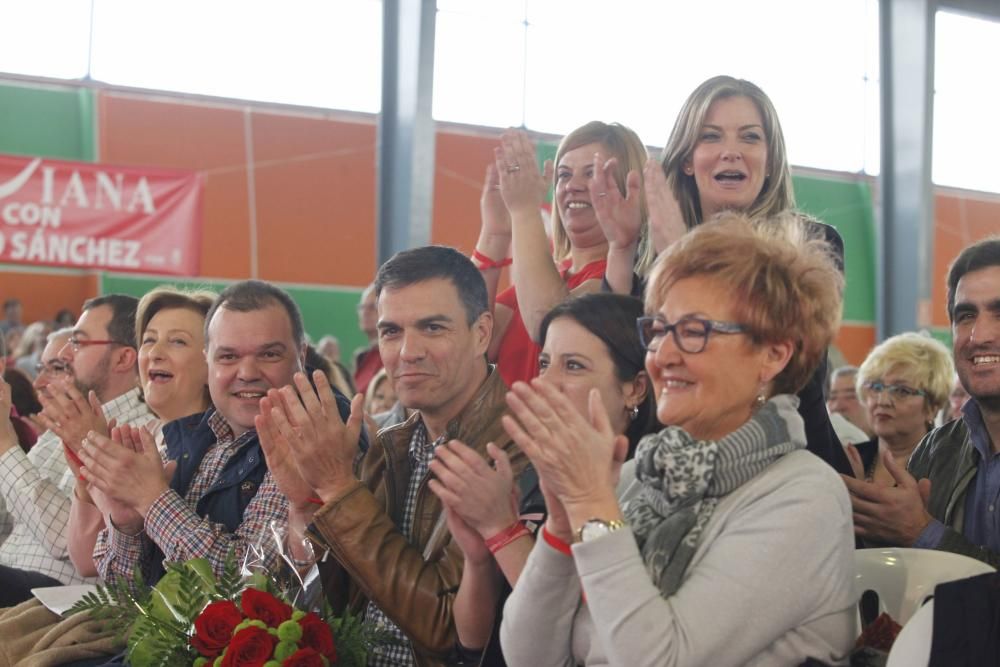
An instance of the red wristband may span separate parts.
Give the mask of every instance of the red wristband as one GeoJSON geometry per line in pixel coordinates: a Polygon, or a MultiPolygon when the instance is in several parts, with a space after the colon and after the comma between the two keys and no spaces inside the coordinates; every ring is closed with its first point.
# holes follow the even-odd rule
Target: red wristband
{"type": "Polygon", "coordinates": [[[310,497],[305,500],[309,503],[315,504],[317,505],[321,505],[321,506],[325,504],[323,500],[317,497],[310,497]]]}
{"type": "Polygon", "coordinates": [[[568,556],[572,556],[570,545],[561,539],[551,534],[543,524],[542,530],[542,534],[545,541],[553,548],[568,556]]]}
{"type": "Polygon", "coordinates": [[[494,554],[512,542],[522,537],[531,535],[530,531],[527,529],[521,521],[516,521],[511,526],[497,534],[485,540],[486,547],[494,554]]]}
{"type": "Polygon", "coordinates": [[[69,458],[79,467],[83,468],[85,466],[83,462],[80,458],[78,454],[74,451],[67,445],[63,442],[64,451],[69,458]]]}
{"type": "Polygon", "coordinates": [[[477,263],[477,267],[480,271],[495,268],[499,269],[512,264],[512,258],[507,258],[500,261],[496,261],[486,256],[474,248],[471,259],[477,263]]]}

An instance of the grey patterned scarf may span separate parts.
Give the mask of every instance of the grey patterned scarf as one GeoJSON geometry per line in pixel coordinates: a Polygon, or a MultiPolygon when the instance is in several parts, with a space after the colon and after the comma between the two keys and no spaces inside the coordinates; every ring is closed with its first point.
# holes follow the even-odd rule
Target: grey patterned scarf
{"type": "Polygon", "coordinates": [[[650,576],[665,598],[676,592],[695,550],[702,532],[720,499],[740,487],[785,454],[805,447],[804,425],[797,411],[798,397],[780,394],[768,401],[740,428],[717,441],[697,441],[679,427],[668,427],[641,440],[636,451],[636,477],[642,486],[637,496],[623,505],[623,513],[635,536],[650,576]]]}

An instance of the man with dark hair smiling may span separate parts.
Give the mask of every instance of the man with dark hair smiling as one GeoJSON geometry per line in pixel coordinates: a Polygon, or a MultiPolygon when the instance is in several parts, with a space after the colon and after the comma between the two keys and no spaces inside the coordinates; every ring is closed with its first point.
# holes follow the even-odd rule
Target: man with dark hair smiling
{"type": "Polygon", "coordinates": [[[452,248],[433,246],[399,252],[380,268],[374,284],[378,314],[378,349],[401,404],[416,411],[406,422],[382,430],[355,472],[361,416],[361,397],[356,397],[346,424],[324,406],[329,399],[318,377],[319,394],[312,392],[301,375],[295,385],[270,394],[267,402],[279,409],[261,413],[262,442],[278,483],[290,498],[290,527],[311,525],[310,538],[333,555],[320,564],[327,591],[336,608],[348,606],[389,627],[404,643],[399,646],[380,647],[370,659],[369,665],[445,665],[457,643],[452,608],[463,566],[463,555],[447,528],[441,502],[428,489],[429,465],[437,447],[452,439],[460,440],[484,457],[488,441],[509,452],[515,476],[528,463],[501,427],[506,388],[498,373],[485,360],[493,325],[483,278],[469,260],[452,248]]]}
{"type": "Polygon", "coordinates": [[[952,327],[954,358],[959,378],[971,397],[962,408],[962,417],[934,430],[923,439],[908,461],[908,472],[900,469],[886,452],[882,461],[897,480],[897,487],[880,487],[844,477],[852,496],[856,534],[877,544],[936,549],[963,554],[1000,567],[1000,409],[1000,238],[989,238],[965,248],[952,264],[947,278],[948,312],[952,327]]]}
{"type": "Polygon", "coordinates": [[[254,424],[261,400],[269,390],[290,383],[295,372],[302,370],[305,351],[303,323],[298,307],[286,292],[265,282],[251,280],[233,284],[221,293],[205,318],[209,389],[214,408],[170,423],[163,430],[169,464],[163,466],[148,434],[136,431],[123,435],[123,439],[141,439],[144,445],[140,453],[101,437],[91,438],[82,451],[85,478],[119,507],[110,515],[111,525],[99,534],[93,559],[102,578],[130,577],[137,563],[142,566],[147,583],[154,583],[163,573],[163,563],[205,557],[219,574],[230,551],[241,557],[262,538],[265,564],[274,566],[277,554],[274,540],[264,536],[272,521],[285,522],[288,503],[274,482],[263,457],[254,424]]]}

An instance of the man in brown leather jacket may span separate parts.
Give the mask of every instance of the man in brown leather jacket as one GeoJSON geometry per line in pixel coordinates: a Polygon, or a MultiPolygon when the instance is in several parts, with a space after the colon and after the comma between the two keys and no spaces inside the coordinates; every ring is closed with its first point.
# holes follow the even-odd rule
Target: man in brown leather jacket
{"type": "Polygon", "coordinates": [[[404,423],[380,431],[371,448],[355,468],[362,412],[356,396],[349,421],[342,423],[335,410],[327,412],[325,388],[312,393],[302,375],[295,380],[301,400],[288,387],[264,400],[282,409],[273,412],[290,447],[277,449],[269,440],[280,440],[277,427],[259,423],[271,472],[290,500],[289,523],[293,536],[307,526],[311,540],[331,553],[320,566],[328,595],[336,608],[349,607],[396,630],[403,644],[383,648],[369,659],[369,665],[446,665],[457,643],[451,608],[461,577],[464,556],[448,531],[440,500],[428,489],[428,464],[437,445],[457,438],[485,456],[486,443],[493,442],[508,452],[515,476],[528,464],[500,424],[507,387],[485,358],[494,325],[482,276],[467,258],[451,248],[432,246],[400,252],[382,266],[375,279],[378,313],[378,345],[401,404],[417,412],[404,423]]]}

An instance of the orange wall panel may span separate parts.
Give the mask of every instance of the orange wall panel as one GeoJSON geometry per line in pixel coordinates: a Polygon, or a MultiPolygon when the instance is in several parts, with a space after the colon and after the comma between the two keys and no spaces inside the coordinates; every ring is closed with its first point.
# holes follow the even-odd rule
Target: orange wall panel
{"type": "Polygon", "coordinates": [[[250,255],[244,111],[237,107],[211,106],[190,102],[104,92],[98,99],[99,137],[99,161],[112,164],[141,165],[194,170],[201,172],[205,178],[201,275],[238,279],[250,276],[250,255]]]}
{"type": "Polygon", "coordinates": [[[870,325],[863,325],[843,324],[840,329],[834,341],[834,345],[844,356],[851,365],[860,365],[866,357],[875,344],[875,327],[870,325]]]}
{"type": "Polygon", "coordinates": [[[374,124],[286,114],[255,112],[252,117],[254,166],[260,270],[261,279],[278,281],[363,286],[371,281],[375,274],[376,182],[375,159],[376,128],[374,124]]]}
{"type": "Polygon", "coordinates": [[[963,248],[988,236],[1000,233],[1000,200],[970,193],[959,195],[942,193],[935,196],[934,255],[931,312],[931,321],[934,326],[948,327],[946,280],[948,268],[963,248]]]}
{"type": "Polygon", "coordinates": [[[434,192],[434,211],[432,231],[432,243],[453,246],[468,254],[474,249],[480,227],[479,201],[487,164],[494,159],[493,150],[499,143],[499,131],[495,137],[468,135],[438,130],[436,144],[436,157],[434,192]]]}
{"type": "Polygon", "coordinates": [[[29,323],[39,320],[52,320],[58,311],[68,307],[75,315],[79,316],[84,300],[98,295],[98,276],[94,274],[73,274],[0,271],[0,302],[10,298],[19,298],[23,305],[23,322],[29,323]]]}

